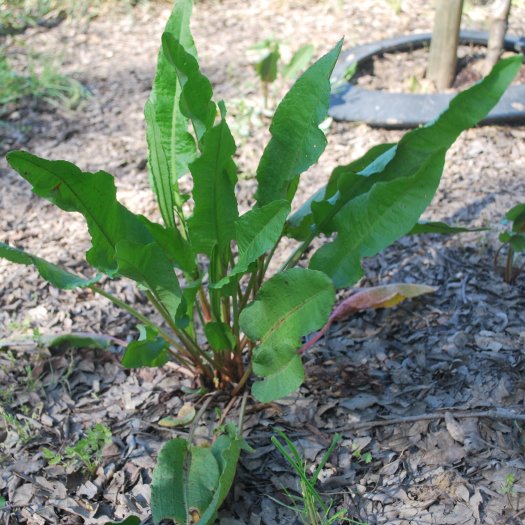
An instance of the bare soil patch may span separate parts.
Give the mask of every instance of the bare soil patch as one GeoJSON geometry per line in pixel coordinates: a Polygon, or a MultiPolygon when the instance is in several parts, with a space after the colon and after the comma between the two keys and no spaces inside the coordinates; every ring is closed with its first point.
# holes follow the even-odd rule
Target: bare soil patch
{"type": "MultiPolygon", "coordinates": [[[[391,310],[367,313],[335,327],[306,357],[308,380],[296,395],[271,405],[250,404],[245,436],[257,452],[243,455],[235,486],[220,515],[221,525],[296,524],[297,518],[268,497],[284,499],[284,489],[295,490],[298,482],[270,443],[272,428],[283,428],[314,465],[336,431],[345,437],[323,472],[321,491],[333,494],[337,508],[348,508],[354,518],[372,524],[521,524],[525,515],[525,375],[525,274],[510,287],[493,268],[499,218],[525,196],[525,127],[482,127],[465,132],[449,153],[441,187],[424,217],[477,227],[495,226],[494,230],[453,237],[424,236],[405,238],[379,256],[367,260],[363,286],[391,282],[421,282],[439,287],[436,293],[391,310]],[[369,465],[351,456],[354,448],[372,453],[369,465]]],[[[8,346],[0,351],[0,404],[12,421],[0,428],[0,494],[8,500],[0,519],[5,524],[94,524],[135,513],[149,523],[149,484],[158,449],[175,431],[158,426],[160,418],[175,414],[184,402],[202,404],[202,397],[188,392],[196,384],[174,367],[128,371],[120,367],[117,346],[112,352],[83,349],[49,351],[32,344],[8,346]],[[42,455],[43,446],[62,452],[96,422],[104,422],[112,431],[113,443],[105,449],[96,476],[88,476],[80,466],[49,465],[42,455]]],[[[120,200],[134,211],[158,220],[157,209],[147,181],[142,110],[151,83],[159,40],[169,7],[152,3],[140,4],[129,13],[96,18],[86,27],[65,23],[50,30],[28,30],[25,39],[38,50],[64,55],[65,69],[88,87],[93,95],[75,112],[29,104],[9,109],[0,128],[3,151],[22,147],[44,157],[72,160],[86,170],[104,169],[115,175],[120,200]]],[[[193,26],[201,61],[217,92],[227,103],[240,151],[238,161],[242,174],[238,190],[249,208],[257,159],[267,140],[267,119],[261,114],[262,96],[246,50],[253,44],[273,34],[293,46],[313,42],[319,55],[345,34],[347,46],[415,31],[431,31],[433,6],[421,0],[405,0],[396,15],[390,1],[374,0],[357,2],[288,0],[198,1],[193,26]]],[[[132,319],[92,293],[58,292],[42,282],[31,269],[0,262],[0,336],[27,339],[35,332],[54,333],[73,330],[107,333],[126,341],[137,336],[132,319]]],[[[2,159],[0,200],[2,240],[79,272],[86,272],[84,254],[90,245],[81,218],[64,213],[32,195],[27,184],[10,171],[2,159]]],[[[326,181],[332,169],[359,156],[376,143],[397,141],[403,133],[333,122],[328,131],[329,145],[320,164],[305,174],[298,203],[326,181]]],[[[149,315],[140,294],[125,280],[105,284],[149,315]]],[[[513,6],[510,33],[521,31],[525,7],[513,6]]],[[[483,29],[478,7],[464,18],[465,29],[483,29]]],[[[209,436],[219,421],[212,411],[206,425],[198,429],[199,440],[209,436]]],[[[239,408],[236,403],[227,417],[235,419],[239,408]]],[[[218,398],[218,408],[228,401],[218,398]]]]}

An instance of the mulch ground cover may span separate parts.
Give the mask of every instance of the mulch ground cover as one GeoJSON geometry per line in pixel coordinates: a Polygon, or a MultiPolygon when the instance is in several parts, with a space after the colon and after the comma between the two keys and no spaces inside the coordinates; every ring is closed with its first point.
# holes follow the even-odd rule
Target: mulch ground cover
{"type": "MultiPolygon", "coordinates": [[[[321,473],[320,491],[333,497],[335,510],[346,508],[354,519],[370,524],[522,524],[525,520],[525,273],[509,286],[493,264],[503,214],[525,197],[525,126],[476,128],[465,133],[450,150],[441,187],[423,218],[489,229],[451,237],[428,235],[404,238],[383,253],[366,261],[362,286],[396,282],[416,282],[437,286],[436,292],[392,309],[365,313],[337,325],[304,356],[308,378],[297,394],[265,406],[249,400],[244,432],[255,453],[243,454],[234,487],[218,518],[222,525],[295,524],[298,516],[276,502],[287,502],[286,491],[296,492],[299,481],[269,441],[274,429],[283,429],[314,468],[337,431],[344,438],[321,473]]],[[[134,513],[150,524],[149,485],[158,450],[167,439],[188,432],[159,426],[161,418],[176,414],[185,402],[201,407],[204,397],[192,392],[196,381],[170,364],[161,369],[126,370],[119,365],[120,346],[108,350],[44,348],[34,342],[34,335],[73,331],[104,333],[128,342],[137,336],[133,319],[90,291],[59,292],[40,280],[33,270],[0,261],[0,336],[16,341],[0,351],[0,493],[7,501],[0,513],[0,522],[7,524],[95,524],[134,513]],[[109,427],[113,436],[92,473],[65,453],[97,422],[109,427]],[[65,457],[55,464],[44,456],[45,447],[65,457]]],[[[158,220],[157,208],[148,186],[142,109],[151,84],[160,36],[170,6],[146,1],[129,10],[101,12],[88,23],[68,20],[53,29],[35,28],[7,41],[10,53],[22,48],[22,43],[49,55],[64,57],[64,71],[82,82],[91,94],[75,112],[28,100],[2,109],[0,151],[23,147],[43,157],[71,160],[86,170],[104,169],[115,175],[120,200],[134,211],[158,220]]],[[[326,51],[344,34],[348,46],[406,33],[432,30],[432,4],[421,0],[390,1],[208,0],[197,3],[192,24],[204,71],[228,106],[230,123],[238,143],[242,208],[250,208],[257,160],[268,138],[266,117],[249,47],[266,37],[277,37],[293,50],[303,43],[314,43],[317,56],[326,51]]],[[[31,194],[30,188],[1,162],[1,240],[79,272],[87,272],[84,256],[90,242],[81,217],[64,213],[31,194]]],[[[319,164],[304,175],[298,203],[326,181],[333,167],[358,157],[374,144],[399,140],[403,132],[373,129],[361,124],[331,122],[328,131],[329,145],[319,164]]],[[[222,422],[228,397],[218,395],[195,437],[204,442],[222,422]]],[[[124,280],[104,285],[151,316],[141,294],[124,280]]],[[[463,21],[464,29],[483,29],[487,6],[468,4],[463,21]]],[[[513,5],[509,33],[521,32],[525,5],[513,5]]],[[[229,404],[225,420],[237,421],[240,399],[229,404]]]]}

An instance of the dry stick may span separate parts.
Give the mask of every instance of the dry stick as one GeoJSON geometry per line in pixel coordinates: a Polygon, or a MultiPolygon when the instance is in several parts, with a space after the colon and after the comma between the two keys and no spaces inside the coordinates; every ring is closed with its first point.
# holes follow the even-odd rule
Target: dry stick
{"type": "Polygon", "coordinates": [[[248,395],[248,390],[245,390],[243,396],[240,409],[239,416],[238,429],[239,427],[239,435],[242,436],[246,406],[248,395]]]}
{"type": "Polygon", "coordinates": [[[197,413],[193,421],[189,431],[187,443],[191,443],[193,441],[193,437],[195,433],[197,426],[204,414],[204,413],[213,399],[219,394],[218,390],[210,394],[207,394],[207,398],[204,402],[202,406],[197,413]]]}
{"type": "Polygon", "coordinates": [[[481,411],[470,411],[468,410],[454,411],[454,409],[445,409],[440,413],[434,413],[412,416],[408,416],[397,418],[392,418],[381,420],[376,420],[365,422],[361,422],[342,427],[336,429],[337,432],[348,430],[355,430],[380,427],[399,424],[429,420],[438,420],[444,418],[447,412],[457,418],[487,418],[508,420],[525,421],[525,414],[518,414],[506,409],[497,408],[493,410],[481,411]]]}
{"type": "Polygon", "coordinates": [[[236,403],[238,399],[239,398],[233,397],[232,397],[222,412],[218,422],[217,423],[216,427],[219,428],[223,423],[226,417],[232,408],[235,402],[236,403]]]}

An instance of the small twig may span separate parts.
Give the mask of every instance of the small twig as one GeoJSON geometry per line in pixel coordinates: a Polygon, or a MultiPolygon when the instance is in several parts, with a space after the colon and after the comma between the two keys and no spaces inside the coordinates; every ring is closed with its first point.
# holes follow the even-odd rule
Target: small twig
{"type": "Polygon", "coordinates": [[[246,410],[246,405],[248,397],[248,390],[245,390],[243,396],[240,409],[239,416],[238,425],[239,431],[239,435],[242,436],[244,423],[244,419],[246,410]]]}
{"type": "Polygon", "coordinates": [[[193,421],[188,434],[188,443],[191,443],[198,424],[200,421],[212,400],[218,395],[219,391],[217,391],[210,393],[197,413],[193,421]]]}
{"type": "Polygon", "coordinates": [[[466,410],[454,411],[454,409],[449,408],[439,413],[432,413],[413,416],[408,416],[396,418],[390,418],[382,420],[374,420],[366,422],[360,422],[337,428],[337,432],[387,426],[429,420],[438,420],[444,418],[446,413],[450,413],[457,418],[487,418],[509,420],[525,421],[525,414],[518,414],[506,409],[499,408],[484,411],[466,410]]]}
{"type": "Polygon", "coordinates": [[[238,395],[238,394],[242,389],[246,383],[251,374],[252,369],[251,358],[250,359],[250,363],[246,368],[244,373],[239,382],[234,388],[231,394],[233,398],[234,397],[238,395]]]}
{"type": "Polygon", "coordinates": [[[226,417],[232,408],[237,399],[236,397],[232,397],[222,412],[218,422],[216,426],[219,427],[223,424],[226,417]]]}

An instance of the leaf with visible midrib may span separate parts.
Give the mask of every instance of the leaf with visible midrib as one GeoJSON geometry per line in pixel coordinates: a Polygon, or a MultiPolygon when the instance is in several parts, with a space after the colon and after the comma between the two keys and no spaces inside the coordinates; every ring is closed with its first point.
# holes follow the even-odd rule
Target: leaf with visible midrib
{"type": "MultiPolygon", "coordinates": [[[[175,72],[167,60],[161,47],[158,54],[156,73],[151,92],[145,108],[145,116],[147,127],[147,138],[149,153],[148,164],[152,185],[157,198],[162,216],[167,227],[175,228],[173,212],[174,205],[181,206],[177,180],[188,171],[188,164],[195,158],[196,150],[195,142],[188,130],[188,119],[183,116],[179,107],[181,89],[175,72]]],[[[195,46],[190,31],[189,24],[192,8],[192,0],[178,0],[166,24],[165,31],[181,41],[188,52],[196,56],[195,46]]]]}
{"type": "Polygon", "coordinates": [[[154,524],[158,524],[164,519],[173,519],[177,525],[185,525],[193,522],[192,510],[199,516],[196,525],[210,525],[214,522],[218,509],[226,497],[232,485],[243,441],[239,436],[222,435],[209,447],[190,446],[183,438],[173,439],[166,443],[161,450],[154,470],[151,491],[151,507],[154,524]]]}
{"type": "Polygon", "coordinates": [[[183,114],[192,121],[199,144],[204,134],[213,124],[216,113],[216,107],[212,99],[213,90],[210,82],[206,76],[201,73],[197,59],[185,49],[185,45],[170,33],[164,33],[162,37],[162,47],[164,55],[174,69],[182,89],[180,96],[180,108],[183,114]]]}
{"type": "Polygon", "coordinates": [[[328,201],[312,204],[312,209],[323,211],[315,219],[317,229],[327,234],[338,231],[335,241],[321,247],[313,256],[309,267],[328,273],[339,287],[352,285],[362,274],[359,258],[374,255],[410,231],[431,200],[439,184],[444,162],[444,154],[461,132],[482,120],[497,102],[520,68],[522,57],[512,57],[497,64],[489,76],[476,85],[455,97],[446,111],[426,126],[407,133],[395,147],[388,149],[357,174],[353,171],[339,172],[337,182],[338,192],[328,201]]]}
{"type": "Polygon", "coordinates": [[[169,260],[157,243],[145,245],[123,240],[116,244],[116,254],[118,265],[118,273],[146,286],[151,290],[170,315],[175,320],[182,298],[182,294],[177,277],[169,260]]]}
{"type": "Polygon", "coordinates": [[[219,253],[229,246],[230,241],[235,238],[235,221],[238,217],[237,202],[234,189],[237,178],[236,169],[233,158],[236,148],[235,143],[225,120],[223,118],[220,123],[206,132],[202,140],[203,147],[201,156],[189,166],[194,180],[193,196],[195,203],[194,212],[188,223],[192,245],[196,251],[211,256],[214,245],[218,245],[219,253]]]}
{"type": "Polygon", "coordinates": [[[230,282],[235,277],[247,271],[250,264],[255,261],[269,250],[273,248],[280,238],[286,218],[290,211],[290,204],[284,200],[280,200],[271,203],[260,208],[254,208],[243,215],[235,222],[237,245],[238,243],[239,254],[237,263],[229,275],[212,287],[216,288],[220,288],[230,282]]]}
{"type": "Polygon", "coordinates": [[[319,126],[326,117],[330,94],[330,76],[341,50],[342,40],[335,47],[335,48],[312,65],[295,83],[276,109],[270,128],[272,138],[265,149],[257,170],[258,191],[256,196],[259,207],[281,198],[292,201],[297,177],[317,161],[326,147],[327,141],[319,126]]]}
{"type": "Polygon", "coordinates": [[[141,244],[151,243],[153,239],[142,221],[118,202],[116,198],[116,190],[113,177],[108,173],[101,171],[95,173],[83,172],[73,164],[65,161],[49,161],[22,151],[13,151],[7,154],[8,163],[33,186],[34,193],[48,200],[64,210],[79,212],[85,217],[92,240],[92,247],[86,254],[88,262],[94,267],[111,276],[115,275],[117,267],[115,252],[115,244],[123,239],[132,240],[141,244]]]}
{"type": "Polygon", "coordinates": [[[102,276],[96,276],[90,279],[78,276],[60,267],[41,258],[28,253],[24,251],[0,242],[0,257],[8,260],[12,262],[24,265],[34,265],[42,278],[43,278],[58,288],[63,289],[85,288],[90,286],[100,280],[102,276]]]}
{"type": "Polygon", "coordinates": [[[303,377],[302,365],[298,366],[294,351],[300,346],[300,338],[316,330],[325,324],[335,299],[334,288],[329,278],[321,272],[296,268],[278,274],[267,281],[261,288],[255,301],[242,311],[240,318],[240,328],[251,340],[260,342],[253,355],[253,365],[254,373],[268,379],[258,384],[253,392],[258,399],[267,401],[281,397],[296,389],[303,377]]]}

